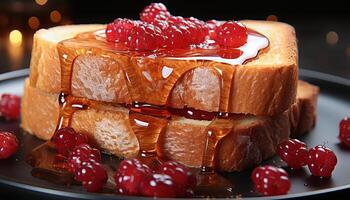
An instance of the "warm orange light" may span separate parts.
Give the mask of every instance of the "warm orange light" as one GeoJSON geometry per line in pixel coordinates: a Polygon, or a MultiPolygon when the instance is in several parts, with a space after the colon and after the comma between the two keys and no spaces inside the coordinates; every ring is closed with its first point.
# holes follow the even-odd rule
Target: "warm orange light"
{"type": "Polygon", "coordinates": [[[35,30],[39,28],[40,24],[40,22],[38,18],[34,16],[30,17],[28,20],[28,24],[31,29],[35,30]]]}
{"type": "Polygon", "coordinates": [[[61,21],[62,17],[61,13],[58,11],[57,10],[53,10],[50,14],[50,18],[52,22],[57,23],[61,21]]]}
{"type": "Polygon", "coordinates": [[[326,36],[326,41],[329,45],[333,45],[337,44],[339,39],[338,34],[334,31],[329,31],[326,36]]]}
{"type": "Polygon", "coordinates": [[[9,40],[11,45],[18,46],[20,46],[22,43],[22,33],[18,30],[12,30],[9,35],[9,40]]]}
{"type": "Polygon", "coordinates": [[[37,4],[42,6],[46,4],[48,0],[35,0],[35,1],[37,4]]]}
{"type": "Polygon", "coordinates": [[[276,15],[269,15],[266,20],[269,21],[278,21],[278,19],[276,15]]]}

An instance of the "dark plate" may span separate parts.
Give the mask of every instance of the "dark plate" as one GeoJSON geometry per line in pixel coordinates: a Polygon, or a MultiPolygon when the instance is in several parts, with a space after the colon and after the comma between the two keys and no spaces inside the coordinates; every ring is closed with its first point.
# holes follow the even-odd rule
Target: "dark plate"
{"type": "MultiPolygon", "coordinates": [[[[332,177],[327,179],[322,179],[311,176],[307,168],[294,171],[288,170],[292,183],[292,188],[288,195],[280,196],[275,198],[287,198],[304,197],[316,195],[331,195],[344,191],[350,191],[350,175],[349,171],[350,163],[350,150],[343,149],[337,140],[339,120],[350,113],[350,81],[337,77],[312,71],[300,70],[301,78],[315,84],[319,85],[321,89],[318,105],[318,117],[317,126],[308,134],[301,138],[310,147],[320,144],[324,144],[334,150],[338,158],[338,163],[332,177]]],[[[68,187],[51,183],[31,176],[31,167],[24,162],[25,154],[43,142],[30,135],[23,135],[19,126],[19,122],[7,122],[1,119],[0,124],[0,130],[5,130],[15,132],[20,140],[21,146],[20,150],[12,157],[6,160],[0,160],[0,194],[25,197],[49,198],[74,199],[135,199],[136,197],[119,196],[115,194],[97,194],[84,192],[81,186],[74,186],[68,187]]],[[[258,194],[253,192],[250,177],[251,169],[240,173],[222,174],[234,185],[233,192],[241,197],[256,198],[258,194]]],[[[28,74],[28,70],[21,70],[0,75],[0,93],[6,92],[22,94],[23,80],[28,74]]],[[[277,157],[264,162],[279,166],[284,166],[278,157],[277,157]]]]}

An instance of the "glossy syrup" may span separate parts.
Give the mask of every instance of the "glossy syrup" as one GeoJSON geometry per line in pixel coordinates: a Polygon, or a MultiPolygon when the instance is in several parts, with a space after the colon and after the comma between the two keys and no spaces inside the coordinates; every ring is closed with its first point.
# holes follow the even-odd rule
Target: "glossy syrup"
{"type": "MultiPolygon", "coordinates": [[[[226,188],[218,174],[214,173],[215,167],[215,157],[217,146],[222,138],[232,133],[235,121],[231,114],[226,113],[229,109],[230,95],[235,69],[232,65],[241,64],[257,56],[258,52],[268,46],[267,38],[251,30],[248,36],[262,39],[261,44],[254,47],[248,45],[237,50],[232,50],[218,49],[216,45],[211,45],[210,41],[200,46],[189,49],[168,51],[162,50],[155,52],[131,52],[123,44],[108,43],[95,32],[80,34],[73,38],[60,42],[57,46],[61,64],[61,92],[59,96],[60,112],[57,129],[69,126],[74,112],[78,110],[98,107],[102,103],[84,98],[72,96],[71,91],[72,68],[77,57],[83,55],[96,55],[122,62],[119,67],[123,70],[127,83],[127,87],[133,103],[126,106],[130,109],[129,116],[130,124],[139,142],[140,147],[139,156],[143,159],[150,160],[165,159],[164,153],[159,142],[166,130],[172,114],[183,116],[193,119],[206,120],[213,120],[205,130],[207,135],[202,160],[201,174],[199,178],[200,182],[197,194],[201,196],[202,188],[212,187],[218,184],[226,188]],[[168,99],[173,88],[179,79],[188,71],[201,66],[214,68],[219,74],[222,80],[219,108],[220,112],[207,112],[185,107],[184,109],[173,109],[167,107],[168,99]],[[219,56],[226,52],[231,53],[232,59],[223,58],[219,56]]],[[[34,149],[29,156],[28,162],[36,169],[44,169],[47,173],[51,170],[53,174],[58,173],[52,161],[41,155],[44,151],[51,151],[46,147],[34,149]]],[[[47,157],[52,157],[51,152],[47,157]]]]}

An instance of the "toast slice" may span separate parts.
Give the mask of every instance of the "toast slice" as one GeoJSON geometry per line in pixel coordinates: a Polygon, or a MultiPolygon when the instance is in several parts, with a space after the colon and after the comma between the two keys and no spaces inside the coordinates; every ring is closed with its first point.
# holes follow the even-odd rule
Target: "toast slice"
{"type": "MultiPolygon", "coordinates": [[[[277,144],[291,136],[299,135],[309,130],[315,125],[317,94],[318,96],[318,88],[305,82],[299,81],[298,87],[297,100],[291,107],[284,112],[273,117],[248,115],[242,118],[236,120],[236,125],[232,128],[231,133],[221,140],[217,149],[217,155],[216,159],[218,170],[223,171],[240,171],[250,166],[259,164],[263,160],[268,158],[275,154],[277,144]]],[[[92,108],[85,110],[80,110],[73,113],[71,126],[78,131],[87,134],[96,144],[100,148],[106,152],[121,157],[132,157],[138,154],[139,148],[139,144],[137,139],[131,128],[129,121],[129,109],[119,106],[103,105],[96,109],[92,108]]],[[[165,156],[189,166],[198,167],[201,165],[206,135],[205,130],[211,121],[186,119],[182,117],[172,116],[161,143],[165,156]]],[[[24,94],[22,101],[22,128],[29,133],[45,140],[49,140],[54,132],[57,123],[59,112],[58,97],[58,93],[49,93],[41,90],[30,85],[28,80],[26,80],[24,94]]]]}
{"type": "MultiPolygon", "coordinates": [[[[242,65],[233,66],[219,62],[199,61],[193,62],[163,58],[159,59],[159,63],[168,66],[180,68],[185,67],[192,68],[171,82],[169,94],[165,94],[168,106],[175,108],[191,107],[197,109],[211,112],[218,111],[266,116],[272,116],[277,115],[288,109],[295,101],[297,87],[298,71],[297,45],[294,28],[289,25],[278,22],[256,21],[245,20],[241,22],[248,27],[266,36],[270,42],[269,47],[261,51],[258,56],[242,65]],[[228,68],[231,72],[221,76],[217,68],[228,68]],[[228,83],[224,76],[232,78],[232,82],[228,83]],[[220,106],[220,102],[224,102],[224,106],[220,106]]],[[[73,96],[81,97],[104,102],[124,103],[128,104],[133,101],[125,77],[123,67],[144,58],[131,59],[122,55],[116,55],[112,58],[107,58],[100,55],[81,55],[76,57],[72,70],[71,89],[73,96]]],[[[71,38],[80,33],[103,29],[105,25],[71,25],[39,30],[34,36],[34,41],[31,64],[30,85],[48,93],[59,93],[61,89],[61,71],[57,45],[61,41],[71,38]]],[[[150,95],[139,95],[137,101],[152,104],[160,98],[146,98],[150,95]]],[[[88,42],[80,46],[73,45],[65,44],[69,50],[74,52],[80,48],[90,48],[88,42]]],[[[145,88],[155,89],[148,93],[158,92],[162,80],[157,84],[152,83],[145,88]]]]}

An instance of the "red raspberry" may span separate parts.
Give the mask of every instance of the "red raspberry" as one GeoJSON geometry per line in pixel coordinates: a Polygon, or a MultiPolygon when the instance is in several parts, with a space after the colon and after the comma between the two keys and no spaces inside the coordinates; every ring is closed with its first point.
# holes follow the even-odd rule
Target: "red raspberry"
{"type": "Polygon", "coordinates": [[[83,185],[85,189],[89,192],[97,192],[101,191],[108,178],[106,170],[105,170],[101,164],[93,161],[86,161],[88,162],[83,162],[80,167],[76,169],[75,176],[75,180],[82,182],[83,185]]]}
{"type": "Polygon", "coordinates": [[[256,190],[266,196],[287,194],[291,186],[291,183],[288,177],[288,174],[283,169],[267,165],[267,166],[258,167],[254,169],[252,173],[251,178],[254,184],[256,190]]]}
{"type": "Polygon", "coordinates": [[[107,25],[106,29],[106,33],[107,41],[114,42],[125,42],[130,34],[133,27],[137,25],[137,22],[132,20],[128,19],[117,18],[111,23],[107,25]]]}
{"type": "Polygon", "coordinates": [[[189,46],[190,42],[188,37],[186,36],[189,35],[189,31],[185,28],[181,27],[177,27],[173,25],[172,25],[170,26],[164,30],[164,34],[166,37],[165,43],[166,47],[166,48],[171,49],[184,48],[189,46]]]}
{"type": "Polygon", "coordinates": [[[342,143],[343,144],[347,147],[350,147],[350,118],[346,117],[343,119],[342,119],[339,125],[339,138],[342,143]]]}
{"type": "Polygon", "coordinates": [[[309,169],[312,174],[312,175],[322,177],[330,177],[337,163],[337,158],[333,151],[332,150],[321,145],[317,145],[317,146],[309,150],[308,159],[308,165],[309,169]]]}
{"type": "Polygon", "coordinates": [[[177,27],[181,26],[189,31],[189,40],[191,44],[198,44],[202,43],[205,40],[209,30],[206,26],[204,22],[192,17],[184,19],[183,17],[173,16],[172,16],[168,18],[169,23],[172,24],[176,25],[177,27]]]}
{"type": "Polygon", "coordinates": [[[157,173],[161,174],[165,174],[171,177],[176,185],[178,186],[177,191],[177,196],[180,197],[187,197],[191,196],[196,185],[196,178],[192,172],[191,173],[190,169],[174,161],[167,161],[169,162],[162,163],[157,171],[157,173]]]}
{"type": "Polygon", "coordinates": [[[140,183],[141,193],[143,196],[154,197],[176,197],[176,191],[177,187],[170,176],[163,174],[150,174],[144,178],[140,183]]]}
{"type": "Polygon", "coordinates": [[[8,120],[16,120],[19,118],[20,112],[20,108],[21,98],[18,96],[10,94],[3,94],[1,95],[0,106],[0,112],[3,117],[8,120]]]}
{"type": "Polygon", "coordinates": [[[101,155],[99,150],[91,147],[87,144],[81,144],[73,149],[73,150],[70,154],[67,160],[68,168],[69,171],[73,173],[80,167],[83,162],[90,161],[101,162],[101,155]]]}
{"type": "Polygon", "coordinates": [[[209,29],[209,38],[213,40],[215,40],[217,36],[218,28],[220,25],[220,23],[215,20],[210,20],[206,22],[207,26],[209,29]]]}
{"type": "Polygon", "coordinates": [[[220,46],[232,47],[235,48],[239,47],[243,45],[247,42],[247,30],[245,26],[239,23],[232,21],[228,21],[221,25],[217,30],[217,36],[215,40],[220,46]]]}
{"type": "Polygon", "coordinates": [[[289,167],[293,168],[294,169],[298,169],[307,164],[308,154],[308,150],[306,144],[296,139],[291,139],[283,142],[279,144],[277,148],[277,152],[281,159],[287,163],[289,167]]]}
{"type": "Polygon", "coordinates": [[[123,160],[116,171],[115,177],[116,187],[117,192],[121,194],[134,195],[139,195],[139,185],[142,179],[147,175],[151,173],[151,169],[146,165],[141,163],[140,161],[136,159],[131,159],[133,160],[123,160]]]}
{"type": "Polygon", "coordinates": [[[151,24],[157,27],[162,30],[164,30],[168,28],[169,27],[169,23],[167,21],[155,19],[151,24]]]}
{"type": "Polygon", "coordinates": [[[164,42],[164,40],[161,31],[158,27],[155,26],[150,24],[143,23],[136,26],[133,28],[127,41],[126,40],[126,45],[130,48],[134,50],[154,50],[159,48],[163,46],[164,42]]]}
{"type": "Polygon", "coordinates": [[[17,151],[18,147],[18,141],[15,135],[11,133],[7,132],[0,132],[0,159],[4,159],[8,158],[17,151]]]}
{"type": "Polygon", "coordinates": [[[68,127],[60,129],[56,132],[52,139],[52,141],[55,145],[56,151],[57,149],[58,154],[61,154],[65,156],[69,156],[67,155],[77,146],[81,144],[88,143],[87,137],[84,135],[76,133],[74,129],[69,127],[68,127]]]}
{"type": "Polygon", "coordinates": [[[171,16],[164,4],[160,3],[153,3],[147,6],[146,6],[140,14],[140,19],[145,22],[151,23],[152,22],[156,19],[164,20],[171,16]]]}

